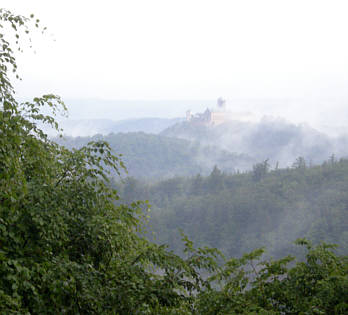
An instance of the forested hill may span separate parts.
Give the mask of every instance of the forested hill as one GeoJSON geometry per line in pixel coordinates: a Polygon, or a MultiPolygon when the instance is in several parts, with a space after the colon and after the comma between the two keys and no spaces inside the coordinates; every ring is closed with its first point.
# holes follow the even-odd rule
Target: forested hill
{"type": "MultiPolygon", "coordinates": [[[[122,154],[130,176],[138,178],[151,178],[162,179],[177,176],[208,175],[216,164],[223,171],[233,173],[233,172],[251,170],[254,164],[267,159],[272,166],[289,167],[297,157],[302,156],[312,165],[319,164],[333,154],[339,158],[348,156],[348,137],[331,138],[305,125],[294,125],[281,120],[264,120],[259,123],[248,123],[235,121],[216,126],[208,126],[184,122],[180,123],[168,128],[159,135],[147,134],[142,132],[112,133],[106,136],[100,134],[89,137],[69,137],[54,139],[69,148],[80,147],[92,140],[103,139],[110,143],[115,153],[122,154]]],[[[92,131],[94,126],[90,126],[92,131]]]]}
{"type": "Polygon", "coordinates": [[[164,130],[161,134],[165,136],[197,141],[206,145],[213,144],[227,151],[247,154],[258,161],[269,159],[272,164],[279,163],[279,166],[284,167],[290,166],[297,157],[301,156],[315,164],[320,164],[332,154],[341,157],[348,156],[348,137],[344,136],[332,138],[304,124],[296,125],[281,119],[265,118],[258,123],[234,121],[215,126],[206,125],[188,122],[179,123],[164,130]]]}
{"type": "Polygon", "coordinates": [[[224,170],[230,172],[247,169],[256,161],[244,154],[236,154],[223,150],[212,145],[208,146],[201,146],[200,144],[191,142],[187,140],[171,138],[163,136],[137,132],[135,133],[126,133],[110,134],[107,136],[98,135],[91,137],[68,137],[55,139],[55,141],[69,148],[78,148],[86,144],[91,141],[100,140],[105,140],[110,144],[114,152],[122,154],[122,158],[127,168],[129,176],[133,176],[137,178],[166,178],[176,176],[184,176],[195,175],[199,173],[208,175],[216,164],[224,170]]]}
{"type": "MultiPolygon", "coordinates": [[[[122,201],[109,176],[109,171],[118,174],[123,164],[105,141],[97,141],[98,137],[71,140],[70,146],[79,146],[90,140],[96,140],[77,150],[70,150],[53,142],[39,126],[46,123],[60,132],[54,114],[67,110],[61,98],[50,93],[24,102],[17,101],[13,78],[19,78],[15,51],[21,51],[30,41],[31,27],[44,34],[45,28],[33,14],[28,18],[0,8],[0,267],[0,314],[178,314],[182,315],[241,314],[347,314],[347,258],[338,256],[330,245],[313,246],[307,239],[298,240],[298,244],[305,248],[306,255],[302,262],[286,257],[278,261],[264,260],[260,249],[246,254],[240,259],[225,257],[215,248],[197,248],[185,237],[185,257],[179,257],[165,247],[155,244],[144,237],[144,210],[148,210],[146,203],[134,202],[130,205],[122,201]]],[[[267,173],[267,162],[255,166],[254,173],[236,176],[225,176],[216,168],[208,178],[173,179],[142,190],[134,189],[131,179],[121,190],[125,196],[138,190],[139,195],[134,195],[136,200],[152,191],[157,209],[153,224],[159,228],[161,219],[169,232],[163,236],[169,238],[177,223],[192,233],[196,231],[201,243],[211,242],[229,247],[238,234],[246,240],[255,238],[255,230],[262,237],[272,225],[273,216],[281,220],[282,214],[291,213],[288,206],[304,203],[312,206],[308,218],[318,219],[312,230],[327,238],[342,242],[345,228],[347,162],[336,163],[333,158],[330,164],[306,171],[303,159],[297,161],[298,170],[267,173]],[[247,228],[247,219],[253,232],[249,237],[240,230],[240,226],[247,228]],[[265,230],[260,229],[253,217],[262,216],[265,230]],[[219,239],[202,239],[203,235],[223,238],[226,242],[221,244],[219,239]],[[310,186],[312,203],[306,199],[310,186]],[[207,220],[209,213],[216,216],[213,220],[207,220]],[[284,177],[284,187],[278,184],[284,177]]],[[[181,159],[191,150],[188,142],[160,137],[152,138],[142,134],[133,134],[136,140],[127,144],[143,153],[147,138],[151,143],[149,155],[158,168],[165,168],[163,155],[177,144],[183,147],[181,159]]],[[[119,138],[105,137],[115,147],[117,154],[128,147],[119,138]]],[[[278,222],[284,236],[287,230],[278,222]]],[[[169,239],[172,245],[177,244],[175,239],[169,239]]],[[[294,218],[292,222],[305,222],[294,218]]]]}
{"type": "Polygon", "coordinates": [[[333,157],[322,165],[308,168],[302,158],[296,161],[293,168],[269,171],[267,162],[257,164],[250,173],[230,175],[221,172],[216,168],[208,177],[174,178],[151,185],[142,184],[134,179],[127,180],[121,189],[121,195],[129,202],[134,199],[148,199],[152,207],[150,224],[157,237],[157,241],[169,244],[171,248],[179,251],[182,247],[179,229],[183,230],[196,244],[217,247],[230,256],[238,256],[247,251],[264,246],[269,250],[269,254],[278,257],[292,252],[293,247],[292,242],[303,236],[316,242],[323,241],[340,244],[339,253],[348,254],[348,160],[335,161],[333,157]]]}

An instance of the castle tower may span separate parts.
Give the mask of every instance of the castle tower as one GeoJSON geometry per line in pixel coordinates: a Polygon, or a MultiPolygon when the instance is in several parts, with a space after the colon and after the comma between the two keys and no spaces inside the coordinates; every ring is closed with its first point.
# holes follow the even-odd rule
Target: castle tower
{"type": "Polygon", "coordinates": [[[219,97],[217,101],[217,108],[221,111],[226,111],[226,100],[221,97],[219,97]]]}

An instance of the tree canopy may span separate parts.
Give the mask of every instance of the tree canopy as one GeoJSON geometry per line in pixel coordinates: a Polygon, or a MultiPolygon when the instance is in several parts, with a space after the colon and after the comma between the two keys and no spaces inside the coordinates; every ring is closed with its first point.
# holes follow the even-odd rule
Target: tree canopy
{"type": "MultiPolygon", "coordinates": [[[[43,106],[50,107],[54,115],[60,109],[65,110],[65,105],[57,95],[46,95],[21,104],[16,101],[13,87],[9,79],[9,67],[17,71],[15,55],[4,35],[0,34],[2,45],[1,60],[0,163],[0,308],[2,313],[14,313],[49,314],[66,313],[71,314],[120,313],[127,314],[170,306],[176,307],[183,291],[188,294],[197,286],[190,275],[193,271],[178,257],[168,252],[164,248],[150,243],[140,236],[141,218],[139,203],[135,202],[131,206],[115,205],[119,194],[108,185],[108,173],[113,169],[116,173],[124,167],[118,156],[113,153],[106,141],[92,142],[81,148],[70,151],[50,140],[38,127],[38,123],[47,123],[58,129],[54,116],[43,115],[40,111],[43,106]],[[179,268],[180,273],[174,273],[179,268]]],[[[20,30],[29,20],[2,9],[0,15],[2,24],[9,23],[16,33],[16,39],[20,30]]]]}
{"type": "MultiPolygon", "coordinates": [[[[149,242],[141,234],[143,218],[139,201],[128,205],[117,203],[118,193],[109,184],[108,174],[112,169],[117,173],[124,167],[120,157],[112,152],[109,145],[102,141],[92,142],[79,149],[69,150],[55,143],[38,127],[39,123],[47,123],[60,130],[53,115],[60,110],[65,111],[65,105],[58,96],[50,94],[22,103],[16,102],[15,93],[9,75],[10,71],[17,73],[16,58],[6,34],[1,31],[0,72],[0,238],[0,310],[2,314],[242,314],[318,313],[344,314],[347,310],[345,295],[347,291],[347,262],[342,258],[335,256],[327,245],[313,248],[303,240],[308,250],[307,260],[289,269],[285,268],[291,257],[274,262],[253,263],[263,254],[261,250],[246,255],[239,259],[226,259],[215,249],[203,248],[195,249],[190,241],[184,236],[185,257],[181,258],[161,246],[149,242]],[[40,110],[48,106],[52,111],[52,115],[44,115],[40,110]]],[[[1,27],[8,25],[14,30],[15,38],[20,40],[21,30],[28,31],[27,25],[30,21],[39,22],[33,18],[27,19],[2,9],[0,13],[1,27]]]]}

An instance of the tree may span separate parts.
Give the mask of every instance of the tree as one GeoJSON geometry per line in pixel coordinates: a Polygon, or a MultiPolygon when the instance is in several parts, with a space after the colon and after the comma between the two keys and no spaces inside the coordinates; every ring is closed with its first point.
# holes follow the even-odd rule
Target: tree
{"type": "MultiPolygon", "coordinates": [[[[140,202],[134,202],[130,205],[115,205],[119,194],[110,187],[108,175],[112,171],[119,172],[124,166],[118,155],[114,154],[107,143],[102,141],[92,142],[84,147],[70,151],[51,141],[39,127],[37,123],[46,123],[59,130],[54,115],[59,109],[66,110],[65,105],[59,97],[51,94],[36,98],[32,102],[18,103],[15,98],[15,92],[9,78],[9,70],[17,71],[16,59],[5,33],[0,33],[1,48],[0,57],[0,102],[1,106],[0,115],[0,310],[2,314],[124,314],[165,313],[169,310],[179,309],[184,313],[187,303],[192,300],[192,293],[199,290],[200,279],[195,262],[187,262],[166,250],[164,246],[158,246],[147,241],[141,234],[142,216],[140,202]],[[51,108],[54,116],[44,115],[39,110],[45,106],[51,108]]],[[[9,24],[15,32],[15,38],[19,40],[22,27],[27,33],[30,20],[1,9],[0,14],[1,26],[9,24]]]]}
{"type": "Polygon", "coordinates": [[[218,192],[224,189],[224,180],[223,175],[220,169],[215,165],[211,173],[208,178],[207,182],[208,188],[213,190],[214,192],[218,192]]]}
{"type": "Polygon", "coordinates": [[[254,181],[258,182],[265,177],[265,175],[268,173],[270,166],[267,158],[266,160],[261,163],[258,163],[253,166],[253,177],[254,181]]]}
{"type": "MultiPolygon", "coordinates": [[[[335,256],[328,245],[313,248],[303,240],[299,242],[308,248],[307,260],[291,269],[285,268],[290,258],[274,262],[263,262],[254,267],[254,261],[260,257],[262,250],[257,250],[238,259],[226,260],[218,250],[207,248],[194,248],[192,242],[183,235],[185,257],[180,257],[167,250],[165,246],[159,246],[148,241],[142,236],[142,221],[141,202],[126,205],[116,202],[119,198],[117,191],[111,188],[109,181],[110,172],[119,172],[124,166],[119,156],[114,154],[107,143],[103,141],[92,142],[79,149],[69,150],[55,143],[38,127],[38,123],[47,123],[59,130],[54,115],[61,107],[64,112],[65,106],[59,97],[50,94],[19,104],[14,97],[14,91],[8,75],[10,69],[17,71],[16,60],[5,34],[0,33],[2,48],[0,52],[0,106],[0,314],[245,314],[281,314],[314,313],[347,314],[347,264],[346,259],[335,256]],[[39,111],[44,106],[51,108],[54,116],[44,115],[39,111]]],[[[22,26],[26,32],[28,19],[1,9],[0,16],[1,25],[9,23],[17,35],[22,26]]]]}
{"type": "Polygon", "coordinates": [[[306,168],[306,162],[304,158],[300,156],[300,158],[299,156],[293,164],[292,167],[298,169],[302,169],[302,170],[306,168]]]}
{"type": "Polygon", "coordinates": [[[197,304],[198,314],[346,314],[348,307],[346,296],[348,286],[347,269],[348,265],[346,258],[337,257],[333,252],[333,246],[324,244],[314,247],[307,240],[301,239],[296,242],[307,250],[306,261],[295,263],[290,269],[287,265],[295,259],[290,256],[274,261],[259,261],[264,250],[258,250],[244,255],[239,259],[231,259],[215,274],[208,280],[218,282],[217,289],[210,289],[200,292],[197,304]]]}

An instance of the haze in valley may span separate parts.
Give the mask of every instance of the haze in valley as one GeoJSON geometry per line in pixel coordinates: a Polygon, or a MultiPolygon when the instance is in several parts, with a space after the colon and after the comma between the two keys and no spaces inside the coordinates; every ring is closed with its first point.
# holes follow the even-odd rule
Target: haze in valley
{"type": "Polygon", "coordinates": [[[69,1],[49,2],[41,0],[26,1],[2,0],[2,6],[24,15],[34,14],[48,29],[44,36],[38,33],[33,35],[34,50],[27,50],[19,56],[19,66],[23,80],[16,85],[18,97],[26,98],[48,93],[58,94],[67,102],[72,120],[87,119],[104,119],[119,120],[146,117],[159,117],[166,118],[183,117],[187,108],[197,113],[214,104],[219,96],[226,98],[230,107],[238,111],[250,111],[261,117],[266,116],[282,117],[296,123],[307,123],[320,130],[335,135],[346,131],[348,123],[348,75],[348,44],[345,39],[348,26],[346,15],[348,5],[346,1],[257,1],[253,0],[239,1],[168,1],[164,0],[94,1],[69,1]]]}

